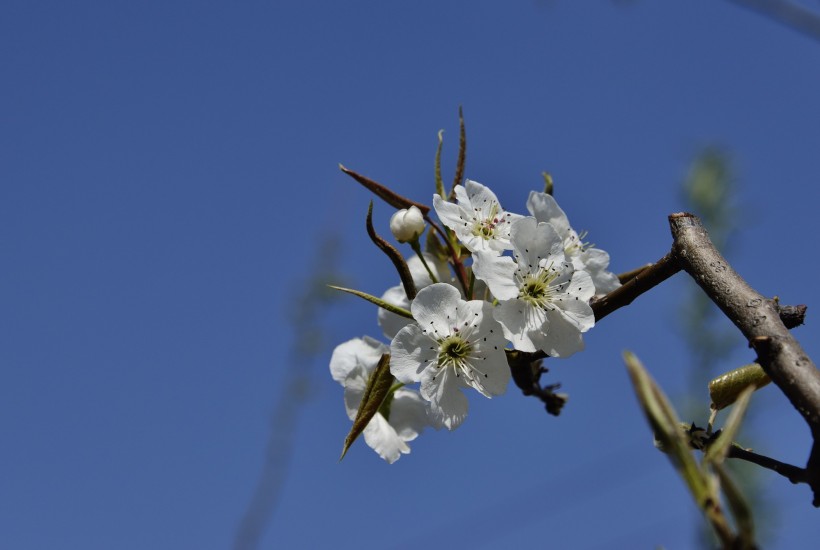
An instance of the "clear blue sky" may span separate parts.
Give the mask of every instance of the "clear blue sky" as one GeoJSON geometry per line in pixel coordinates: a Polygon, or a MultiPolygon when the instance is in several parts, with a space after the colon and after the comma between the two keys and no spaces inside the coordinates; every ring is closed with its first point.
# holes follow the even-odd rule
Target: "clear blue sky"
{"type": "MultiPolygon", "coordinates": [[[[557,420],[514,389],[492,401],[471,395],[470,417],[455,433],[427,431],[412,445],[413,452],[390,467],[361,442],[336,463],[347,428],[341,390],[326,372],[331,345],[365,334],[379,337],[374,308],[351,297],[334,303],[321,317],[329,346],[315,362],[293,360],[289,309],[313,269],[322,269],[318,243],[328,232],[338,236],[343,277],[375,295],[397,282],[384,258],[366,241],[362,223],[369,195],[337,170],[339,161],[423,202],[430,202],[436,131],[445,128],[444,173],[453,173],[459,104],[465,109],[469,140],[467,176],[491,186],[508,209],[523,212],[527,194],[549,169],[557,180],[556,196],[574,224],[612,255],[612,269],[621,272],[660,258],[671,245],[665,216],[683,208],[679,188],[689,163],[703,146],[717,144],[730,150],[738,180],[743,225],[734,249],[733,264],[762,293],[810,306],[808,324],[795,332],[811,355],[820,358],[815,319],[820,303],[816,254],[820,128],[820,44],[726,2],[314,2],[37,2],[6,0],[0,13],[0,545],[12,549],[230,548],[262,468],[274,409],[290,369],[305,369],[311,385],[299,413],[286,482],[260,548],[512,548],[694,547],[695,507],[665,458],[653,449],[620,358],[622,349],[635,350],[672,396],[684,388],[689,354],[679,334],[680,279],[668,283],[602,322],[587,337],[587,352],[549,366],[572,400],[557,420]]],[[[779,392],[770,386],[752,399],[757,450],[801,465],[808,454],[809,432],[779,392]]],[[[820,536],[820,522],[808,489],[764,472],[765,499],[779,511],[768,548],[791,548],[820,536]]],[[[753,358],[741,344],[727,369],[753,358]]],[[[376,219],[385,233],[388,208],[377,202],[376,219]]]]}

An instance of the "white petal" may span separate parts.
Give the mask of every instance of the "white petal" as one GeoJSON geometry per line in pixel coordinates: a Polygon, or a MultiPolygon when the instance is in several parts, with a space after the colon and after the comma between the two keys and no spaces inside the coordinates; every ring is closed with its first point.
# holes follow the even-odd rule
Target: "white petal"
{"type": "Polygon", "coordinates": [[[549,321],[549,330],[539,338],[537,338],[537,343],[539,348],[552,357],[567,357],[584,348],[581,332],[575,324],[569,321],[559,311],[553,311],[548,313],[549,321]]]}
{"type": "Polygon", "coordinates": [[[469,368],[457,371],[462,384],[474,388],[488,398],[504,392],[510,375],[504,351],[506,344],[501,327],[493,317],[493,308],[490,303],[479,300],[472,300],[461,305],[455,318],[459,335],[468,341],[471,350],[466,360],[469,368]]]}
{"type": "Polygon", "coordinates": [[[473,268],[476,277],[486,283],[495,298],[499,300],[506,300],[518,297],[519,289],[515,279],[516,265],[512,258],[505,256],[499,256],[493,253],[479,251],[474,253],[473,268]]]}
{"type": "Polygon", "coordinates": [[[450,368],[440,369],[431,368],[423,373],[420,388],[422,396],[430,402],[430,413],[435,427],[445,426],[448,430],[453,430],[461,424],[466,417],[468,408],[468,400],[461,390],[461,383],[450,368]]]}
{"type": "Polygon", "coordinates": [[[413,323],[401,329],[391,343],[390,371],[399,381],[406,384],[420,381],[422,371],[427,367],[430,361],[434,362],[437,354],[437,347],[435,342],[423,334],[417,324],[413,323]]]}
{"type": "Polygon", "coordinates": [[[494,317],[502,327],[504,336],[510,341],[515,349],[527,352],[535,352],[539,347],[532,338],[549,329],[549,324],[546,314],[542,309],[534,307],[522,300],[513,299],[499,304],[494,310],[494,317]]]}
{"type": "MultiPolygon", "coordinates": [[[[418,255],[414,255],[407,260],[407,264],[417,290],[419,290],[433,283],[423,263],[418,255]]],[[[447,282],[452,278],[447,263],[431,254],[424,253],[424,257],[428,265],[437,279],[437,282],[447,282]]]]}
{"type": "Polygon", "coordinates": [[[562,240],[569,234],[571,228],[567,216],[557,203],[553,197],[547,193],[531,191],[527,203],[528,210],[535,218],[539,222],[544,222],[552,225],[562,240]]]}
{"type": "Polygon", "coordinates": [[[366,443],[384,459],[391,464],[400,458],[401,454],[406,454],[410,453],[410,448],[389,424],[379,412],[371,420],[365,428],[363,433],[366,443]]]}
{"type": "Polygon", "coordinates": [[[389,422],[403,440],[410,441],[416,438],[418,434],[422,432],[425,427],[430,425],[428,406],[427,402],[423,400],[419,392],[405,388],[399,388],[394,393],[389,415],[389,422]]]}
{"type": "Polygon", "coordinates": [[[358,365],[364,366],[367,371],[371,372],[378,363],[383,353],[387,353],[389,349],[384,344],[366,336],[362,339],[358,338],[352,339],[337,346],[333,351],[330,362],[330,369],[333,379],[342,385],[349,373],[358,365]]]}
{"type": "Polygon", "coordinates": [[[411,306],[411,311],[415,320],[425,333],[438,337],[443,337],[450,334],[452,324],[448,319],[448,315],[455,311],[459,305],[464,303],[457,288],[447,283],[438,283],[429,286],[419,291],[411,306]]]}
{"type": "Polygon", "coordinates": [[[533,217],[525,217],[515,222],[512,227],[511,243],[519,266],[529,272],[536,270],[539,264],[548,264],[559,265],[565,262],[563,251],[563,242],[551,225],[544,223],[538,223],[533,217]]]}
{"type": "Polygon", "coordinates": [[[486,397],[491,397],[495,395],[501,395],[507,392],[507,385],[510,381],[510,368],[503,348],[498,348],[498,352],[494,351],[487,354],[486,360],[482,361],[473,360],[472,362],[478,370],[482,372],[484,376],[477,376],[474,383],[467,382],[486,397]]]}
{"type": "Polygon", "coordinates": [[[493,205],[496,205],[497,214],[501,214],[501,210],[500,205],[496,196],[489,188],[473,180],[467,180],[465,184],[466,196],[469,202],[471,210],[476,209],[481,213],[479,217],[483,219],[490,215],[493,205]]]}
{"type": "Polygon", "coordinates": [[[472,218],[466,214],[466,211],[460,206],[448,201],[446,201],[437,194],[433,196],[433,204],[437,214],[442,223],[457,232],[462,231],[471,231],[472,218]]]}
{"type": "Polygon", "coordinates": [[[595,290],[591,277],[586,271],[575,271],[570,282],[565,289],[565,293],[558,296],[553,300],[553,304],[558,307],[566,319],[577,326],[581,332],[585,332],[594,326],[594,314],[588,303],[594,294],[595,290]]]}
{"type": "Polygon", "coordinates": [[[344,382],[344,401],[347,414],[350,419],[354,420],[361,403],[367,384],[369,378],[369,374],[363,366],[358,366],[349,373],[344,382]]]}
{"type": "Polygon", "coordinates": [[[594,283],[596,295],[605,295],[615,290],[621,286],[621,283],[617,275],[609,271],[602,271],[590,272],[594,283]]]}
{"type": "Polygon", "coordinates": [[[595,291],[596,295],[601,295],[609,293],[621,286],[619,279],[614,273],[606,270],[610,262],[609,254],[600,249],[594,248],[589,248],[573,258],[573,264],[575,264],[577,269],[582,269],[589,272],[595,286],[595,291]]]}
{"type": "Polygon", "coordinates": [[[472,211],[472,208],[470,206],[470,201],[468,196],[467,191],[464,186],[459,184],[454,187],[453,192],[458,204],[462,205],[466,209],[472,211]]]}
{"type": "MultiPolygon", "coordinates": [[[[413,322],[413,320],[408,318],[388,311],[382,308],[378,308],[377,319],[380,327],[385,337],[392,340],[399,331],[404,327],[413,322]]],[[[410,302],[407,298],[406,294],[402,285],[389,288],[382,296],[381,299],[393,305],[406,309],[410,309],[410,302]]]]}

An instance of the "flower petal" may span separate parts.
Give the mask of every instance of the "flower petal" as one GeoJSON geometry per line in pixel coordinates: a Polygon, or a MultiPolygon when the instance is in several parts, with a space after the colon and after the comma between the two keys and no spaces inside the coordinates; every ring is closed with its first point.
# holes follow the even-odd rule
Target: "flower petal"
{"type": "Polygon", "coordinates": [[[534,340],[539,334],[549,330],[549,323],[546,313],[540,308],[535,307],[522,300],[513,299],[500,303],[494,310],[494,318],[502,325],[503,334],[512,344],[515,349],[527,352],[535,352],[539,347],[534,340]]]}
{"type": "Polygon", "coordinates": [[[351,420],[355,420],[359,408],[368,382],[369,374],[363,366],[359,365],[349,373],[344,382],[344,399],[346,411],[348,416],[351,420]]]}
{"type": "Polygon", "coordinates": [[[538,347],[552,357],[567,357],[575,353],[584,349],[584,344],[582,339],[581,332],[575,324],[564,317],[558,310],[549,313],[549,330],[538,337],[535,338],[538,347]]]}
{"type": "Polygon", "coordinates": [[[531,191],[527,201],[527,209],[535,218],[539,222],[549,223],[556,231],[562,241],[567,237],[571,229],[568,218],[552,196],[546,193],[531,191]]]}
{"type": "Polygon", "coordinates": [[[519,293],[519,289],[515,279],[516,265],[512,258],[505,256],[499,256],[491,252],[478,251],[474,253],[473,270],[476,277],[486,283],[495,298],[499,300],[508,300],[517,297],[519,293]]]}
{"type": "Polygon", "coordinates": [[[406,454],[410,453],[410,448],[394,429],[380,413],[376,413],[363,431],[365,442],[385,460],[391,464],[400,458],[401,454],[406,454]]]}
{"type": "Polygon", "coordinates": [[[565,262],[563,250],[563,242],[552,226],[546,223],[538,223],[533,217],[525,217],[515,222],[512,227],[511,241],[518,266],[526,272],[533,272],[541,265],[559,265],[565,262]]]}
{"type": "Polygon", "coordinates": [[[419,291],[411,306],[411,311],[415,320],[417,321],[423,332],[440,338],[451,333],[451,324],[448,320],[448,315],[457,309],[461,300],[459,292],[454,286],[444,283],[439,283],[428,286],[419,291]]]}
{"type": "Polygon", "coordinates": [[[401,329],[391,343],[390,371],[399,381],[406,384],[417,382],[421,379],[421,374],[431,361],[435,361],[437,350],[435,341],[423,334],[418,325],[414,323],[401,329]]]}
{"type": "Polygon", "coordinates": [[[333,379],[343,385],[346,378],[351,371],[359,365],[364,366],[368,373],[374,369],[383,354],[389,351],[388,347],[373,338],[366,336],[362,338],[354,338],[337,346],[333,351],[330,362],[330,369],[333,379]]]}
{"type": "Polygon", "coordinates": [[[552,303],[558,307],[565,318],[569,321],[577,326],[581,332],[585,332],[594,326],[595,321],[593,311],[589,304],[590,299],[594,295],[595,289],[590,276],[586,271],[575,271],[566,289],[566,293],[559,296],[552,303]]]}
{"type": "Polygon", "coordinates": [[[422,375],[420,390],[422,396],[430,402],[430,415],[435,427],[446,427],[449,431],[457,428],[466,417],[468,409],[468,401],[461,389],[461,381],[455,378],[455,373],[449,368],[439,370],[435,368],[429,368],[422,375]]]}
{"type": "Polygon", "coordinates": [[[410,441],[414,439],[422,432],[424,427],[430,425],[428,415],[428,405],[417,391],[399,387],[394,393],[392,403],[390,407],[389,423],[404,441],[410,441]]]}
{"type": "MultiPolygon", "coordinates": [[[[383,333],[386,338],[393,339],[402,328],[413,322],[413,320],[386,310],[379,306],[377,316],[378,323],[383,333]]],[[[407,298],[403,285],[399,285],[390,288],[382,295],[381,299],[390,304],[406,309],[410,309],[410,302],[407,298]]]]}

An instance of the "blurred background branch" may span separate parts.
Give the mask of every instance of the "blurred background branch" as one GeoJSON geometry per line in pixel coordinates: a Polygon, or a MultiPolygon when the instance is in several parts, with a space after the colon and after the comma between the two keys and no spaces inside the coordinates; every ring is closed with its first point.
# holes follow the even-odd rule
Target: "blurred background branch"
{"type": "Polygon", "coordinates": [[[792,2],[781,0],[728,0],[746,9],[763,15],[776,22],[801,33],[815,40],[820,41],[820,14],[802,5],[792,2]]]}
{"type": "Polygon", "coordinates": [[[293,340],[284,365],[285,369],[281,390],[271,416],[269,437],[264,462],[257,484],[247,508],[237,528],[234,543],[234,550],[251,550],[259,547],[259,543],[276,510],[293,451],[294,439],[301,409],[310,397],[310,383],[314,373],[314,363],[328,347],[324,329],[320,322],[322,311],[341,294],[331,289],[329,283],[342,281],[343,277],[337,271],[341,246],[338,237],[328,233],[319,242],[309,277],[304,283],[300,292],[295,293],[288,308],[288,317],[293,330],[293,340]]]}

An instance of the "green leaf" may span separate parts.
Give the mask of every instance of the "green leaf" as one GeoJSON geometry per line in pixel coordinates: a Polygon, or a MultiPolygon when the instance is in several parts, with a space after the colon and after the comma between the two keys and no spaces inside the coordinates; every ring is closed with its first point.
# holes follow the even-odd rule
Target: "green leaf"
{"type": "Polygon", "coordinates": [[[625,351],[624,359],[640,404],[649,423],[664,451],[689,488],[699,507],[704,508],[712,501],[708,479],[697,463],[691,451],[686,437],[681,429],[676,413],[666,397],[634,354],[625,351]]]}
{"type": "Polygon", "coordinates": [[[386,310],[401,316],[412,319],[412,313],[405,309],[391,304],[381,299],[366,293],[352,289],[332,285],[328,285],[328,287],[358,296],[386,310]]]}
{"type": "Polygon", "coordinates": [[[723,492],[737,528],[739,541],[738,548],[755,548],[754,537],[754,523],[752,511],[746,499],[743,495],[739,488],[730,477],[722,464],[713,463],[712,468],[717,474],[723,492]]]}
{"type": "Polygon", "coordinates": [[[389,370],[390,354],[385,352],[381,358],[376,368],[370,377],[351,429],[344,441],[343,450],[339,459],[341,461],[352,444],[362,432],[376,413],[389,393],[395,379],[389,370]]]}

